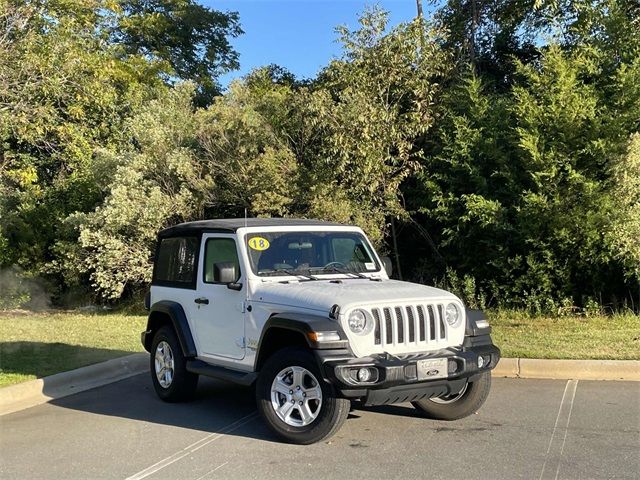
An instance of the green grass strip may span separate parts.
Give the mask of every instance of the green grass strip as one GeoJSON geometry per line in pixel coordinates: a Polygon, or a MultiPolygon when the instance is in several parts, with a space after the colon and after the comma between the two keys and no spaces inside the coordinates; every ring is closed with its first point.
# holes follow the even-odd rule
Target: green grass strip
{"type": "Polygon", "coordinates": [[[0,387],[54,374],[137,352],[144,351],[140,342],[140,333],[146,326],[146,316],[115,313],[58,312],[54,313],[0,314],[0,387]]]}
{"type": "Polygon", "coordinates": [[[555,359],[589,359],[640,360],[640,316],[629,314],[623,315],[580,317],[576,316],[558,317],[531,316],[517,311],[489,311],[488,315],[493,329],[493,341],[502,349],[502,356],[509,357],[555,359]]]}
{"type": "MultiPolygon", "coordinates": [[[[75,311],[50,313],[24,313],[20,314],[0,313],[0,387],[58,373],[141,351],[140,334],[146,324],[146,316],[111,312],[91,313],[75,311]]],[[[584,317],[535,317],[516,311],[489,311],[488,315],[492,326],[494,342],[501,348],[503,357],[574,359],[615,359],[619,360],[640,359],[640,316],[626,315],[584,317]]]]}

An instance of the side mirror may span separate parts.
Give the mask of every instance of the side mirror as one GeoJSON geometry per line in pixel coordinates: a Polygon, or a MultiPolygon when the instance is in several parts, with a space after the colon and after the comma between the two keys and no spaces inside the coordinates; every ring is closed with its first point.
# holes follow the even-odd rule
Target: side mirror
{"type": "Polygon", "coordinates": [[[383,263],[384,268],[388,276],[391,277],[391,276],[393,272],[393,265],[391,259],[387,256],[383,256],[385,257],[381,257],[381,259],[383,263]]]}
{"type": "Polygon", "coordinates": [[[214,264],[214,278],[216,281],[216,283],[231,284],[235,284],[238,279],[238,273],[236,270],[236,265],[231,262],[221,262],[214,264]]]}

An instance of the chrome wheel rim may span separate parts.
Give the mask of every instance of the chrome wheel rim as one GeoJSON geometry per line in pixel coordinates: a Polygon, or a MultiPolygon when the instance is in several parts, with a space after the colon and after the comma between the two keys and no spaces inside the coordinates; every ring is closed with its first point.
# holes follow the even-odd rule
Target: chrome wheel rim
{"type": "Polygon", "coordinates": [[[440,404],[448,404],[453,403],[460,399],[463,396],[467,389],[468,384],[467,382],[459,392],[444,396],[440,397],[435,397],[430,399],[432,402],[440,404]]]}
{"type": "Polygon", "coordinates": [[[164,388],[169,388],[173,380],[174,374],[174,362],[173,353],[169,344],[165,341],[161,341],[156,348],[155,357],[155,371],[156,377],[160,385],[164,388]]]}
{"type": "Polygon", "coordinates": [[[271,400],[272,406],[278,418],[290,426],[301,427],[311,424],[319,415],[322,404],[322,391],[319,383],[315,376],[305,368],[297,366],[289,366],[280,371],[273,380],[271,388],[271,400]]]}

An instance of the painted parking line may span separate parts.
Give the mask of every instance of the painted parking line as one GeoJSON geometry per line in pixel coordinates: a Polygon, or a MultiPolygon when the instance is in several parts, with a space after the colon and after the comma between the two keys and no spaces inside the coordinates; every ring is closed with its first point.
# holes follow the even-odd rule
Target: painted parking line
{"type": "Polygon", "coordinates": [[[215,472],[229,463],[230,462],[224,462],[205,474],[195,480],[202,480],[209,476],[211,474],[215,472]]]}
{"type": "MultiPolygon", "coordinates": [[[[225,427],[221,431],[212,433],[200,440],[186,447],[182,450],[157,462],[149,467],[126,478],[126,480],[140,480],[146,478],[189,455],[194,452],[236,430],[257,417],[257,411],[245,416],[225,427]]],[[[207,473],[208,474],[225,465],[226,464],[222,464],[212,471],[207,473]]]]}
{"type": "Polygon", "coordinates": [[[538,480],[545,480],[552,479],[557,480],[559,473],[562,455],[564,451],[568,430],[570,420],[577,388],[578,380],[569,380],[566,385],[560,405],[546,454],[544,463],[538,480]]]}

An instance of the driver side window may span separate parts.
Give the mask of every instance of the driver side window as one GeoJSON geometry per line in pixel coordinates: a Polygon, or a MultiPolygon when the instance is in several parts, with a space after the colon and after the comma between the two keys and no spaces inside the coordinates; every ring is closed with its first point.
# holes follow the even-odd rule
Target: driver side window
{"type": "Polygon", "coordinates": [[[228,263],[234,264],[237,280],[241,274],[238,256],[235,241],[230,238],[211,238],[207,240],[205,248],[204,275],[204,283],[221,283],[218,272],[215,264],[228,263]]]}

